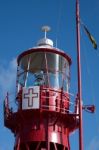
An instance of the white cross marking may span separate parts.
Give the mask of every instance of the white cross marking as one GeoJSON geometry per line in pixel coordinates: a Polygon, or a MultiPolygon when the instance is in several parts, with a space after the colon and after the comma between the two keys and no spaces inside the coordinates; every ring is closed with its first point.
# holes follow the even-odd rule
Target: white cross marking
{"type": "Polygon", "coordinates": [[[38,98],[38,93],[34,93],[34,92],[33,88],[29,88],[28,91],[28,93],[24,93],[24,99],[28,99],[28,107],[33,107],[33,100],[34,98],[38,98]]]}

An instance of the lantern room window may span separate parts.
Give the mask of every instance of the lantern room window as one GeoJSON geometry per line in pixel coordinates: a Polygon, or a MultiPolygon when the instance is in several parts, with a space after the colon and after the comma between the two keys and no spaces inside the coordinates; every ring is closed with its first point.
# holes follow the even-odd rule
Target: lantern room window
{"type": "Polygon", "coordinates": [[[69,63],[67,59],[61,55],[56,53],[50,52],[40,52],[36,51],[38,52],[33,52],[29,54],[23,56],[20,61],[19,66],[18,81],[18,85],[24,87],[35,86],[39,85],[38,86],[50,87],[52,88],[61,89],[61,87],[64,91],[68,91],[69,89],[69,77],[70,79],[69,70],[69,63]]]}

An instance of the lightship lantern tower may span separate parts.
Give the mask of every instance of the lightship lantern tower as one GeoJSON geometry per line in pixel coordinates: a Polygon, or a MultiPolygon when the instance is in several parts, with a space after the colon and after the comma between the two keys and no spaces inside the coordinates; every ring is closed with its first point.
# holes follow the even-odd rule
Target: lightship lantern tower
{"type": "Polygon", "coordinates": [[[47,38],[46,34],[50,29],[47,25],[42,28],[45,33],[45,37],[38,42],[37,47],[32,48],[20,54],[17,60],[17,92],[15,101],[18,107],[17,111],[12,110],[9,105],[9,100],[8,95],[5,101],[4,109],[5,115],[4,117],[5,121],[5,126],[10,129],[14,133],[15,137],[15,141],[14,150],[70,150],[69,136],[72,132],[78,128],[78,120],[77,107],[74,108],[74,113],[70,113],[70,97],[69,93],[70,79],[70,73],[71,58],[63,51],[57,48],[53,47],[53,41],[47,38]]]}

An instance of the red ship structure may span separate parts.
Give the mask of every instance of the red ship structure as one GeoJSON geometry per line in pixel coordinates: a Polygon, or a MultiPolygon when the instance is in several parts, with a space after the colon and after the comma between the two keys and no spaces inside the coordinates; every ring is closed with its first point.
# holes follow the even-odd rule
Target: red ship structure
{"type": "Polygon", "coordinates": [[[15,142],[13,150],[71,150],[70,146],[69,137],[71,133],[77,129],[79,129],[79,150],[83,150],[83,141],[82,118],[82,110],[84,109],[91,112],[94,112],[94,106],[82,106],[81,76],[80,55],[80,27],[79,18],[80,20],[79,13],[79,1],[77,0],[76,3],[76,12],[77,44],[77,57],[78,79],[78,89],[77,96],[75,100],[74,111],[72,114],[70,111],[70,105],[71,103],[69,91],[70,81],[70,72],[71,58],[63,51],[57,48],[53,47],[53,41],[47,38],[46,33],[51,29],[47,26],[45,26],[41,29],[45,32],[45,37],[38,42],[37,46],[26,51],[22,53],[18,56],[17,63],[17,79],[16,88],[17,92],[15,99],[15,105],[17,105],[17,111],[13,111],[15,110],[10,107],[9,99],[9,95],[8,93],[6,99],[4,102],[4,125],[12,131],[15,137],[15,142]]]}

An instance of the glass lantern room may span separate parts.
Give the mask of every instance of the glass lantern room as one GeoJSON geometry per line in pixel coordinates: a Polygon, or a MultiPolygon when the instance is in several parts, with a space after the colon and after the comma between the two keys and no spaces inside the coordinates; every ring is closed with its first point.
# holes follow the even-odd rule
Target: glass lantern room
{"type": "Polygon", "coordinates": [[[69,75],[70,69],[70,58],[63,52],[53,48],[34,48],[32,49],[27,51],[21,54],[18,59],[18,86],[25,87],[36,86],[40,86],[58,89],[63,89],[63,91],[68,91],[69,89],[69,85],[70,73],[69,75]]]}

